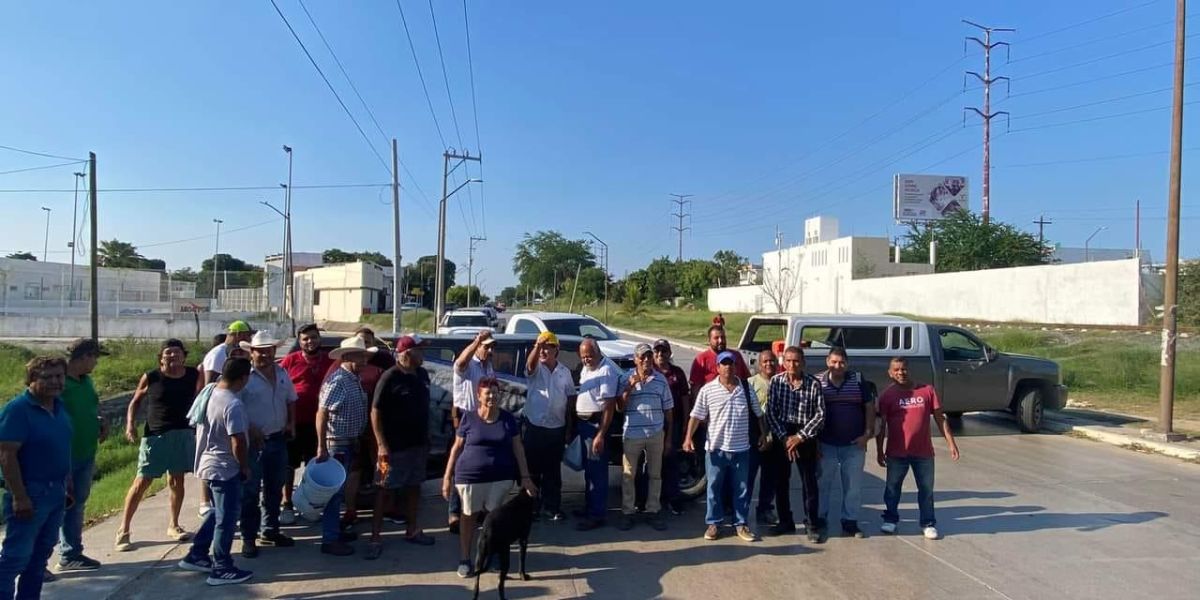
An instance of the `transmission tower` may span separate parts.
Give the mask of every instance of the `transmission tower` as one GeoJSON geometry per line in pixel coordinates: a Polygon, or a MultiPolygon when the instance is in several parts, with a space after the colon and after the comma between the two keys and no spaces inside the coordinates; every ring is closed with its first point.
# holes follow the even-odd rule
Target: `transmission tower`
{"type": "Polygon", "coordinates": [[[693,196],[693,194],[673,194],[668,194],[674,197],[672,202],[676,204],[676,212],[672,213],[678,220],[678,225],[671,228],[678,233],[678,248],[677,262],[682,262],[683,233],[691,228],[684,226],[684,219],[690,215],[684,211],[686,205],[691,203],[686,199],[693,196]]]}
{"type": "Polygon", "coordinates": [[[989,223],[990,213],[990,124],[993,117],[1001,115],[1009,116],[1007,111],[990,112],[991,85],[998,81],[1008,82],[1009,78],[1004,76],[992,78],[990,68],[991,61],[990,54],[992,49],[999,46],[1010,47],[1007,42],[992,42],[991,37],[994,32],[1016,32],[1011,28],[994,28],[963,20],[967,24],[982,30],[984,34],[983,40],[969,35],[964,42],[964,51],[966,46],[966,41],[974,41],[984,50],[984,75],[971,71],[965,72],[975,77],[982,83],[984,93],[983,108],[967,107],[963,110],[971,110],[983,120],[983,159],[982,182],[982,219],[984,224],[989,223]]]}

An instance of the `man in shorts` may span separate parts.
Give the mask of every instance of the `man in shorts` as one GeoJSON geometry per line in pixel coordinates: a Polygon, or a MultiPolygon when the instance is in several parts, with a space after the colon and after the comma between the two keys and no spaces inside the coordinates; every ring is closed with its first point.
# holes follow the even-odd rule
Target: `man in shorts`
{"type": "Polygon", "coordinates": [[[296,514],[291,499],[294,486],[295,470],[313,458],[317,444],[315,424],[319,392],[325,375],[334,361],[321,348],[321,334],[316,324],[306,324],[298,330],[298,342],[300,349],[285,356],[280,365],[288,374],[298,396],[294,406],[295,431],[288,441],[288,470],[284,477],[284,501],[280,517],[281,525],[295,524],[296,514]]]}
{"type": "Polygon", "coordinates": [[[382,551],[381,535],[383,515],[397,491],[401,491],[405,502],[404,513],[407,519],[406,542],[424,546],[433,545],[434,539],[420,531],[418,524],[421,485],[425,479],[430,444],[429,435],[430,378],[423,366],[423,347],[428,344],[417,335],[401,337],[396,343],[396,364],[383,373],[375,390],[371,408],[370,421],[377,448],[377,490],[372,521],[372,533],[367,552],[366,559],[377,559],[382,551]]]}

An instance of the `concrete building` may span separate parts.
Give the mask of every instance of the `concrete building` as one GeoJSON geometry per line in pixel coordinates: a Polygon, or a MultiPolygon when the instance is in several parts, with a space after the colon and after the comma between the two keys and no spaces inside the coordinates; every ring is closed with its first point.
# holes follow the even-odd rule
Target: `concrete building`
{"type": "MultiPolygon", "coordinates": [[[[264,304],[260,310],[273,312],[277,314],[283,312],[284,302],[283,252],[265,256],[264,264],[265,273],[263,290],[264,304]]],[[[312,268],[323,266],[323,258],[321,253],[315,252],[292,252],[292,273],[300,273],[312,268]]]]}
{"type": "MultiPolygon", "coordinates": [[[[0,258],[0,312],[19,314],[42,314],[86,311],[90,300],[90,266],[76,264],[73,278],[70,264],[0,258]]],[[[99,267],[97,281],[99,302],[102,312],[138,311],[142,312],[169,311],[168,294],[173,293],[176,287],[172,281],[169,291],[166,275],[162,272],[131,269],[114,269],[99,267]]]]}
{"type": "Polygon", "coordinates": [[[393,271],[392,267],[382,267],[372,263],[360,262],[314,267],[295,274],[294,292],[297,306],[297,319],[304,320],[356,322],[365,314],[390,312],[392,308],[392,291],[393,271]]]}

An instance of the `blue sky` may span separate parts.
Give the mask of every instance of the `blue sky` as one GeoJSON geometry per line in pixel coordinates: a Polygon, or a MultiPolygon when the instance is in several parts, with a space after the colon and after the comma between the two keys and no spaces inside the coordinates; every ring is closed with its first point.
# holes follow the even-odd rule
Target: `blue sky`
{"type": "MultiPolygon", "coordinates": [[[[1050,240],[1077,247],[1100,226],[1093,247],[1133,247],[1133,202],[1142,199],[1142,245],[1159,261],[1164,255],[1168,142],[1174,2],[949,2],[631,2],[593,3],[468,1],[479,129],[473,115],[461,1],[433,1],[458,128],[452,118],[427,1],[401,0],[445,145],[483,153],[483,185],[449,201],[447,255],[465,264],[469,235],[486,235],[475,264],[487,292],[512,283],[512,249],[525,232],[551,228],[580,239],[588,229],[610,244],[615,277],[676,250],[669,193],[693,194],[683,254],[698,258],[728,247],[752,258],[772,247],[777,224],[787,244],[800,241],[805,216],[836,215],[846,235],[900,235],[891,218],[891,177],[898,171],[970,176],[973,206],[980,200],[980,127],[962,109],[981,103],[981,91],[964,88],[963,71],[983,69],[976,49],[964,56],[964,36],[976,34],[959,19],[1013,27],[1010,63],[1000,48],[992,74],[1012,76],[1011,97],[999,86],[993,108],[1012,112],[1011,123],[994,120],[992,216],[1034,232],[1033,219],[1045,212],[1050,240]]],[[[267,0],[239,2],[6,2],[0,18],[0,144],[69,157],[99,156],[99,188],[273,186],[287,178],[283,143],[295,148],[295,185],[387,183],[389,177],[267,0]]],[[[442,147],[394,1],[305,2],[387,137],[398,137],[401,159],[415,177],[403,179],[402,220],[404,261],[435,252],[442,147]]],[[[101,193],[101,238],[126,240],[174,268],[197,265],[213,251],[214,218],[224,219],[221,249],[254,262],[279,249],[281,223],[258,200],[280,201],[279,191],[101,193]]],[[[391,252],[390,191],[368,188],[296,189],[293,199],[295,249],[314,252],[331,247],[391,252]]],[[[46,207],[51,208],[51,260],[68,260],[73,194],[0,192],[0,251],[42,252],[46,207]]],[[[377,150],[389,162],[389,144],[360,104],[296,0],[276,0],[377,150]]],[[[71,190],[75,165],[0,175],[0,190],[71,190]]],[[[1200,256],[1199,213],[1189,208],[1186,193],[1196,149],[1185,153],[1183,256],[1200,256]]],[[[0,172],[66,162],[0,149],[0,172]]],[[[1190,106],[1183,146],[1195,147],[1190,106]]]]}

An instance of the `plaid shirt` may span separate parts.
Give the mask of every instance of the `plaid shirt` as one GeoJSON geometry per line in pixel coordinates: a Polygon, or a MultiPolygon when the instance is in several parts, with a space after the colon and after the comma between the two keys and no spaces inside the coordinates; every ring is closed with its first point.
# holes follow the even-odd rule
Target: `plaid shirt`
{"type": "Polygon", "coordinates": [[[770,383],[767,416],[768,425],[776,438],[781,440],[787,437],[789,428],[803,436],[806,440],[816,438],[824,424],[824,402],[820,380],[806,373],[798,386],[794,387],[789,383],[786,372],[774,376],[770,383]]]}
{"type": "Polygon", "coordinates": [[[368,401],[358,377],[343,368],[338,367],[326,378],[321,387],[319,395],[319,407],[329,413],[325,434],[327,440],[353,440],[358,438],[365,428],[368,414],[368,401]]]}

